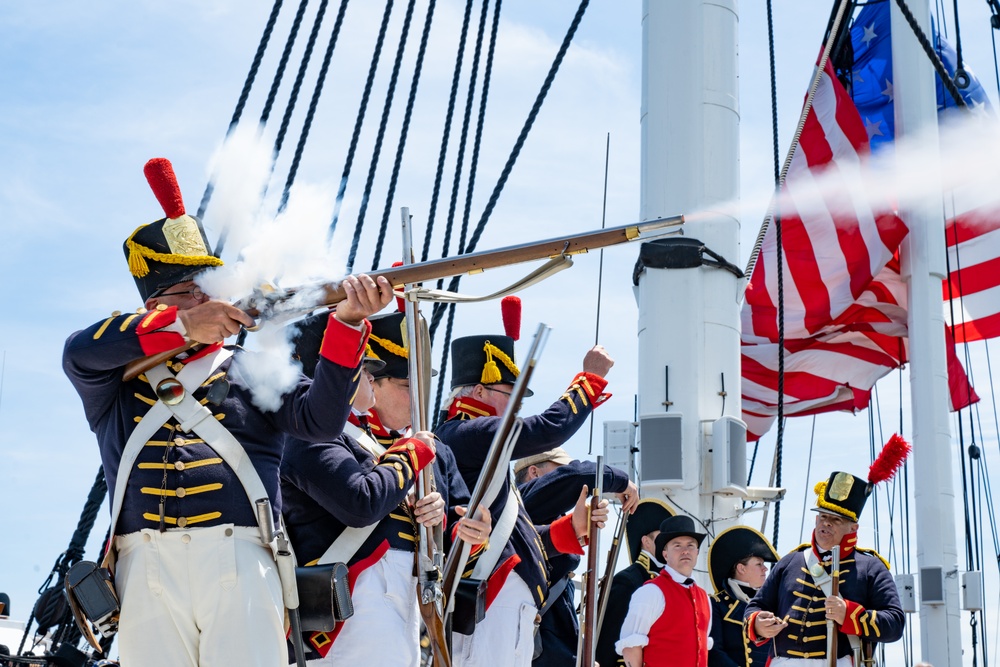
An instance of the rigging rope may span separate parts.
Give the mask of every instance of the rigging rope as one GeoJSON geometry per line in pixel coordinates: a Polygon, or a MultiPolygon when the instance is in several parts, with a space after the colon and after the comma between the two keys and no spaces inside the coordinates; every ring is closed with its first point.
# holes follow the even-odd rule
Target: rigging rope
{"type": "Polygon", "coordinates": [[[316,81],[307,111],[283,189],[278,209],[279,213],[285,210],[291,188],[297,175],[305,145],[308,138],[329,69],[333,54],[343,22],[349,0],[342,0],[316,81]]]}
{"type": "MultiPolygon", "coordinates": [[[[351,171],[372,88],[380,57],[393,4],[393,0],[387,0],[367,77],[366,82],[355,123],[348,152],[335,201],[335,205],[327,238],[332,239],[338,222],[339,216],[351,171]]],[[[351,271],[350,264],[347,268],[347,273],[351,271]]]]}
{"type": "MultiPolygon", "coordinates": [[[[425,55],[436,4],[436,0],[430,0],[428,7],[423,29],[406,108],[392,171],[385,201],[381,223],[380,240],[384,235],[384,231],[387,227],[388,219],[398,180],[403,154],[408,136],[408,132],[425,55]]],[[[381,241],[376,251],[372,267],[373,271],[379,267],[381,248],[381,241]]]]}
{"type": "MultiPolygon", "coordinates": [[[[415,0],[409,0],[405,14],[404,21],[385,99],[379,125],[361,201],[357,221],[347,264],[347,271],[352,273],[363,227],[382,148],[397,83],[414,10],[415,0]]],[[[375,255],[377,260],[380,256],[386,230],[387,216],[379,232],[375,255]]],[[[377,262],[373,268],[377,267],[377,262]]]]}

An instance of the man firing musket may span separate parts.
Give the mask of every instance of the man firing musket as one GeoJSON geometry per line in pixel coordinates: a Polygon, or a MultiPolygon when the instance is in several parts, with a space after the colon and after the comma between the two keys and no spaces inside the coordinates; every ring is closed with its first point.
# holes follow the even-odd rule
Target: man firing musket
{"type": "MultiPolygon", "coordinates": [[[[281,470],[286,522],[300,561],[306,565],[343,562],[348,564],[353,582],[354,615],[329,632],[307,632],[306,642],[310,664],[346,664],[368,660],[380,665],[413,665],[419,662],[419,615],[415,594],[417,580],[413,572],[415,545],[420,527],[440,524],[447,508],[439,492],[430,492],[413,502],[411,492],[417,475],[435,459],[435,437],[425,430],[400,439],[387,448],[374,439],[366,423],[368,412],[375,403],[372,374],[386,365],[368,351],[350,419],[343,435],[329,443],[287,442],[281,470]]],[[[314,319],[304,323],[295,350],[306,374],[312,371],[324,341],[314,319]]],[[[477,544],[486,541],[489,530],[478,523],[468,527],[458,523],[456,536],[477,544]]]]}
{"type": "MultiPolygon", "coordinates": [[[[543,553],[550,551],[582,554],[588,531],[585,488],[573,514],[554,521],[541,535],[529,519],[510,480],[503,484],[489,508],[495,524],[489,547],[476,564],[472,577],[486,580],[486,616],[471,634],[454,633],[452,657],[455,665],[494,665],[501,656],[505,665],[529,666],[534,652],[533,632],[536,616],[548,594],[550,572],[543,553]]],[[[498,427],[520,371],[514,359],[514,344],[520,329],[520,301],[510,296],[502,302],[506,335],[474,336],[456,339],[452,345],[452,398],[447,421],[437,429],[437,436],[451,447],[467,485],[474,489],[498,427]]],[[[563,444],[584,424],[595,406],[607,399],[605,376],[614,362],[599,345],[586,353],[582,372],[576,375],[566,392],[541,415],[526,417],[512,453],[515,458],[535,455],[563,444]]],[[[592,518],[602,524],[607,514],[606,501],[592,518]]],[[[506,466],[498,474],[510,476],[506,466]]]]}

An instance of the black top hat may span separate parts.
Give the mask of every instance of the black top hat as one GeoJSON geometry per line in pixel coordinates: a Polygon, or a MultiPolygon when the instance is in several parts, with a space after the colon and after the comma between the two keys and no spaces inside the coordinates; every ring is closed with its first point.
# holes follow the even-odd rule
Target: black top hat
{"type": "Polygon", "coordinates": [[[869,468],[868,479],[864,479],[845,472],[833,472],[828,479],[815,484],[814,490],[817,495],[817,506],[812,511],[844,517],[855,522],[859,521],[863,509],[876,484],[891,479],[905,461],[911,449],[910,444],[897,434],[893,434],[869,468]]]}
{"type": "MultiPolygon", "coordinates": [[[[626,526],[626,536],[631,562],[635,562],[638,558],[641,551],[641,543],[642,537],[656,531],[664,520],[674,515],[673,511],[662,501],[658,499],[644,499],[639,502],[633,514],[628,516],[626,526]]],[[[662,561],[662,556],[658,554],[653,555],[658,561],[662,561]]]]}
{"type": "Polygon", "coordinates": [[[716,536],[709,548],[708,559],[708,567],[712,584],[716,592],[723,590],[734,565],[745,558],[752,556],[760,557],[763,561],[773,563],[779,560],[778,555],[764,535],[752,528],[745,526],[733,526],[716,536]]]}
{"type": "Polygon", "coordinates": [[[707,534],[698,532],[696,524],[690,516],[684,515],[676,515],[668,518],[662,521],[659,528],[660,532],[655,541],[656,555],[658,560],[663,558],[662,553],[668,542],[676,537],[687,536],[694,538],[700,546],[707,534]]]}
{"type": "MultiPolygon", "coordinates": [[[[301,362],[304,375],[313,378],[319,358],[319,354],[329,318],[329,311],[324,311],[301,320],[298,324],[299,333],[296,338],[293,358],[301,362]]],[[[365,368],[374,375],[377,371],[382,369],[384,362],[371,355],[370,348],[366,348],[363,360],[365,368]]]]}
{"type": "Polygon", "coordinates": [[[195,218],[186,214],[178,185],[170,162],[164,158],[154,158],[145,163],[144,174],[167,217],[137,228],[124,243],[124,253],[140,294],[144,301],[175,284],[189,280],[205,268],[223,265],[222,260],[212,255],[212,250],[200,222],[195,218]]]}

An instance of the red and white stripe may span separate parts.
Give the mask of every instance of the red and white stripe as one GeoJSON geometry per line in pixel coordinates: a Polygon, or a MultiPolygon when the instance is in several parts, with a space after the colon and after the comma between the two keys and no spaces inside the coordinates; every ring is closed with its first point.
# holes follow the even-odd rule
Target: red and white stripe
{"type": "Polygon", "coordinates": [[[949,221],[946,228],[946,242],[948,247],[949,277],[943,284],[946,322],[954,325],[954,336],[957,343],[979,340],[1000,336],[1000,208],[996,204],[969,211],[949,221]]]}
{"type": "MultiPolygon", "coordinates": [[[[821,80],[776,209],[781,212],[785,309],[784,338],[784,413],[789,416],[841,410],[857,411],[867,407],[874,383],[906,361],[906,292],[895,255],[908,230],[879,193],[868,192],[859,171],[869,151],[867,134],[856,108],[828,65],[821,80]]],[[[765,235],[760,256],[751,276],[742,313],[742,399],[749,440],[757,439],[770,428],[777,416],[778,393],[777,241],[773,224],[765,235]]],[[[948,345],[948,362],[953,406],[961,407],[976,400],[952,345],[948,345]]],[[[982,290],[985,296],[994,295],[993,304],[1000,304],[997,281],[982,290]]],[[[962,256],[973,247],[957,228],[962,256]]],[[[980,265],[964,260],[962,277],[977,280],[965,268],[980,265]]],[[[973,319],[980,326],[993,320],[973,319]]]]}

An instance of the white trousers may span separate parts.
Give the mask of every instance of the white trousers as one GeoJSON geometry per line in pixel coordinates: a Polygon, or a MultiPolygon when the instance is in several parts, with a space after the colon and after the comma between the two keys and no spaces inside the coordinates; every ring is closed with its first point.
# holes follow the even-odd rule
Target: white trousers
{"type": "Polygon", "coordinates": [[[326,657],[307,661],[308,666],[356,665],[413,667],[420,663],[419,634],[421,620],[417,599],[417,578],[413,575],[414,553],[389,549],[383,558],[359,574],[352,596],[354,615],[346,621],[326,657]]]}
{"type": "Polygon", "coordinates": [[[477,625],[472,636],[453,633],[453,664],[457,667],[530,667],[534,646],[534,620],[538,611],[530,590],[517,573],[511,572],[498,595],[489,608],[483,621],[477,625]]]}
{"type": "MultiPolygon", "coordinates": [[[[812,658],[808,659],[781,657],[773,657],[767,667],[825,667],[829,664],[827,658],[812,658]]],[[[837,667],[852,667],[853,661],[851,657],[847,656],[838,659],[836,663],[837,667]]]]}
{"type": "Polygon", "coordinates": [[[146,667],[220,667],[232,665],[270,667],[287,663],[282,591],[270,549],[260,543],[258,528],[223,526],[164,531],[148,529],[115,538],[118,556],[115,579],[122,605],[118,641],[121,664],[146,667]]]}

